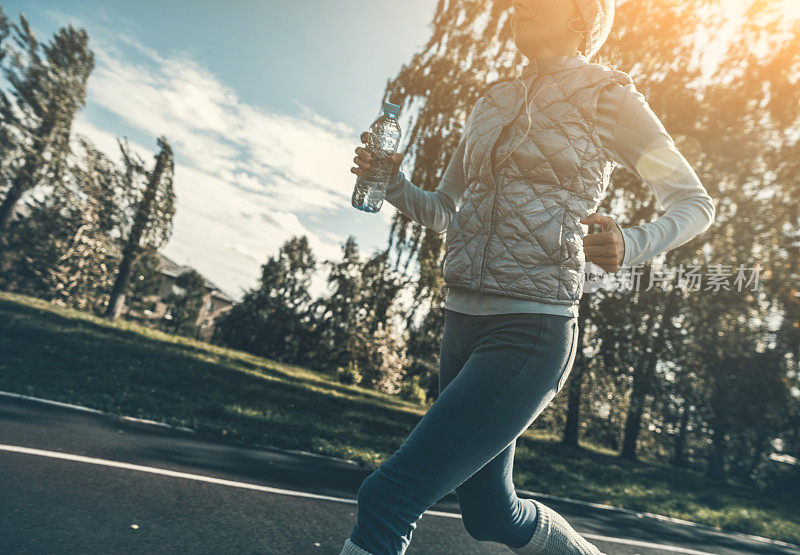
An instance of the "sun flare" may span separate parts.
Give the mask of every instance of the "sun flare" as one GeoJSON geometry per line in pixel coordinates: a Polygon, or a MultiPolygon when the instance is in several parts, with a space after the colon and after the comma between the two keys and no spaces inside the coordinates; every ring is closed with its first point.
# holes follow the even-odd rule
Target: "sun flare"
{"type": "Polygon", "coordinates": [[[800,0],[778,0],[778,3],[785,14],[789,17],[795,19],[800,19],[800,0]]]}

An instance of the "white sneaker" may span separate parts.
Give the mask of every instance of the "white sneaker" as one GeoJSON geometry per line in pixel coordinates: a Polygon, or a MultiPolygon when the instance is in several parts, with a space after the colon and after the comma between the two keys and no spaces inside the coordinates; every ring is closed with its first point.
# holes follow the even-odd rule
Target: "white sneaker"
{"type": "Polygon", "coordinates": [[[536,528],[530,540],[524,545],[518,548],[508,548],[514,553],[525,555],[605,555],[595,546],[589,542],[570,526],[562,516],[549,507],[538,501],[530,499],[535,504],[538,514],[536,528]]]}

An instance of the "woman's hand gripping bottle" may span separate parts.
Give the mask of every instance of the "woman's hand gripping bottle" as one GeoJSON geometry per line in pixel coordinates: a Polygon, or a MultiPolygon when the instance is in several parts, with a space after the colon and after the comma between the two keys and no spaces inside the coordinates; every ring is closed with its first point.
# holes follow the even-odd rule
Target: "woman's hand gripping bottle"
{"type": "Polygon", "coordinates": [[[401,130],[397,120],[401,108],[397,105],[385,102],[380,115],[371,125],[368,132],[361,135],[366,148],[357,147],[356,151],[358,155],[354,160],[359,167],[350,169],[357,177],[351,200],[352,206],[363,211],[373,213],[379,211],[383,203],[388,182],[396,170],[397,152],[401,135],[401,130]]]}

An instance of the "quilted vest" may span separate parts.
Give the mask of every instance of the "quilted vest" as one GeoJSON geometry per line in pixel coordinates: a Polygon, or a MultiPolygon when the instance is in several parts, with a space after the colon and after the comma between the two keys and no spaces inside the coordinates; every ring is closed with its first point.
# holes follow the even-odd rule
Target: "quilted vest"
{"type": "Polygon", "coordinates": [[[595,211],[607,188],[615,162],[607,159],[595,124],[597,99],[601,88],[613,83],[628,84],[633,82],[627,73],[587,61],[582,55],[532,59],[520,77],[527,85],[531,120],[529,133],[524,100],[524,89],[518,80],[495,83],[475,104],[465,127],[464,173],[467,187],[458,202],[459,206],[447,229],[443,275],[446,285],[560,305],[578,304],[583,290],[585,260],[582,239],[586,232],[580,220],[595,211]],[[519,144],[510,156],[505,156],[519,144]]]}

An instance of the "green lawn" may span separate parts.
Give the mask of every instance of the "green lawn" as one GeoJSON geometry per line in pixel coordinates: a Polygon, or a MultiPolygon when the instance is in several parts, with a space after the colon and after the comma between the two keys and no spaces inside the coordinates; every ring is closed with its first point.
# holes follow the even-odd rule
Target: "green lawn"
{"type": "MultiPolygon", "coordinates": [[[[113,323],[82,312],[61,308],[37,299],[0,291],[0,386],[3,390],[84,405],[111,413],[151,419],[193,428],[206,436],[232,438],[258,444],[297,449],[357,460],[372,469],[395,451],[428,408],[360,387],[343,385],[318,372],[181,337],[172,336],[124,321],[113,323]]],[[[515,466],[515,483],[518,488],[670,516],[800,544],[800,509],[788,491],[785,498],[763,498],[742,487],[717,485],[692,472],[648,462],[627,463],[608,451],[585,444],[578,452],[561,447],[554,438],[530,429],[518,442],[515,466]]]]}

